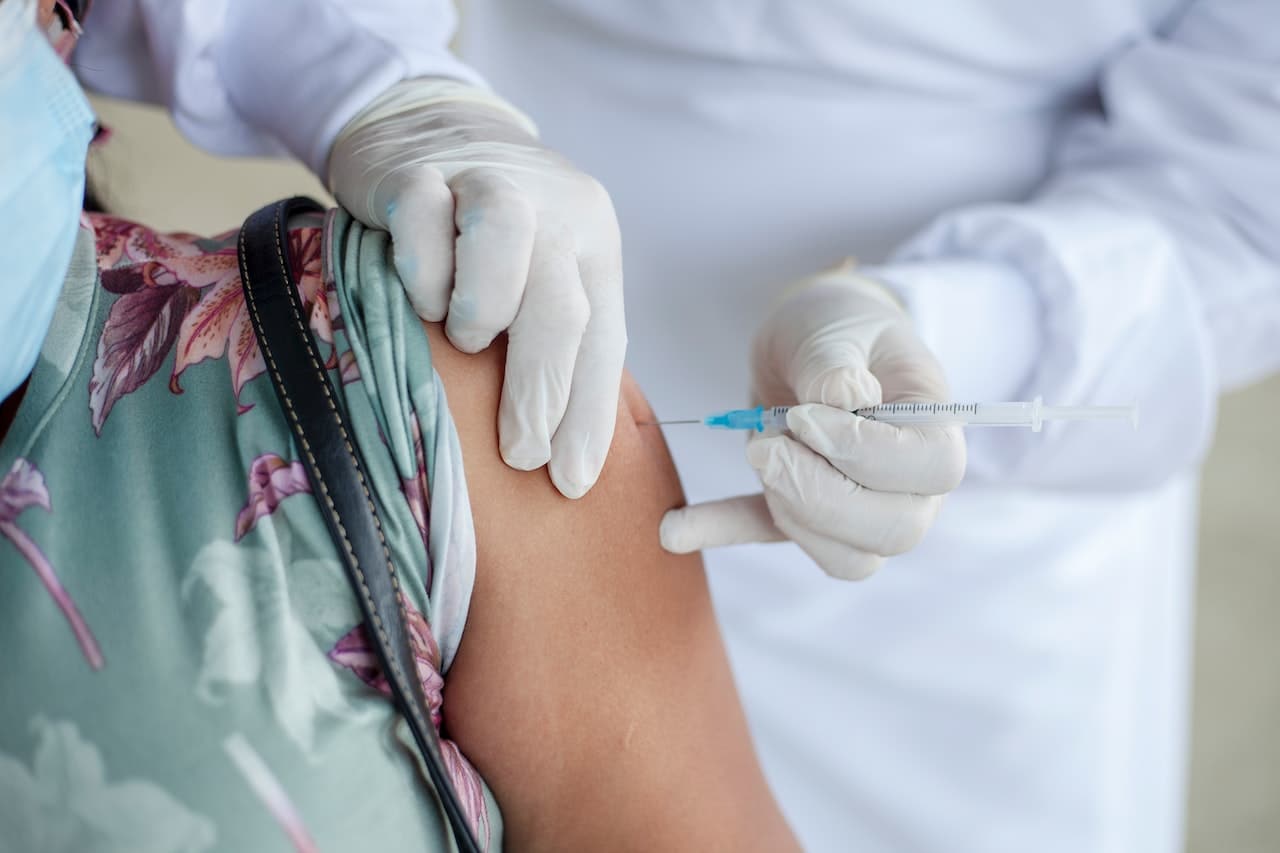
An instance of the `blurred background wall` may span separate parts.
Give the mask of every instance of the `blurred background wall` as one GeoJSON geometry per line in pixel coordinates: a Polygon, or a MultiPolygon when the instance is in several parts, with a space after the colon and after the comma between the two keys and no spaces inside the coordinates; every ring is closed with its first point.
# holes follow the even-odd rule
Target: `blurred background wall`
{"type": "MultiPolygon", "coordinates": [[[[1216,440],[1206,467],[1202,500],[1188,843],[1191,853],[1273,853],[1280,850],[1280,714],[1280,621],[1272,612],[1280,603],[1280,444],[1276,440],[1280,411],[1280,377],[1224,398],[1216,440]]],[[[115,132],[114,140],[90,159],[96,187],[111,211],[164,229],[209,234],[238,227],[243,218],[262,204],[290,194],[308,194],[330,203],[319,182],[300,166],[279,161],[218,159],[201,153],[183,140],[160,110],[95,97],[98,114],[115,132]]]]}

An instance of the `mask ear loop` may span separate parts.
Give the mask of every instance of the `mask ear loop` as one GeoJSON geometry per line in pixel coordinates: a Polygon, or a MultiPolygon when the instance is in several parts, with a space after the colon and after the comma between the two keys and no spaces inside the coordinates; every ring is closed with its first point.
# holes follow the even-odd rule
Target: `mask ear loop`
{"type": "Polygon", "coordinates": [[[64,63],[68,61],[81,34],[82,30],[79,20],[67,0],[55,0],[54,11],[60,23],[51,23],[47,34],[51,44],[59,57],[64,63]]]}
{"type": "MultiPolygon", "coordinates": [[[[81,22],[92,6],[92,0],[56,0],[53,7],[59,21],[50,25],[47,35],[56,53],[63,62],[69,64],[69,58],[83,32],[81,22]]],[[[111,130],[100,122],[96,122],[91,146],[95,146],[105,143],[111,137],[111,130]]]]}
{"type": "Polygon", "coordinates": [[[69,29],[82,24],[92,5],[92,0],[55,0],[55,9],[62,18],[64,23],[64,28],[69,29]]]}
{"type": "Polygon", "coordinates": [[[92,5],[92,0],[64,0],[64,4],[77,21],[82,24],[92,5]]]}

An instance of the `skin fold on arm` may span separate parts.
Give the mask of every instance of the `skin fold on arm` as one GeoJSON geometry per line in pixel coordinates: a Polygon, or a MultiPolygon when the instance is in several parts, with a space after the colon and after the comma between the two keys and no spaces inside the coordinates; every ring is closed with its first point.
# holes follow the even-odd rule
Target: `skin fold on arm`
{"type": "Polygon", "coordinates": [[[660,431],[635,424],[652,416],[634,381],[624,380],[614,443],[599,483],[579,501],[566,500],[554,489],[544,469],[524,473],[505,466],[498,452],[496,419],[505,355],[505,338],[476,357],[461,354],[449,344],[438,327],[428,325],[433,352],[460,436],[477,537],[477,578],[463,642],[446,681],[444,711],[447,730],[491,786],[502,808],[508,850],[778,850],[797,849],[755,757],[714,616],[699,555],[670,555],[660,548],[656,530],[665,510],[684,504],[681,489],[660,431]]]}

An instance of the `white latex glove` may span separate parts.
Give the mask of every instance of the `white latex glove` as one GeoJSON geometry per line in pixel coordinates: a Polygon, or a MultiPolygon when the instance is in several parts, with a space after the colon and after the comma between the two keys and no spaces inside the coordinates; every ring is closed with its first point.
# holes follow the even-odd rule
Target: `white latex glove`
{"type": "Polygon", "coordinates": [[[539,143],[531,121],[492,93],[450,80],[420,79],[398,83],[352,120],[336,138],[329,157],[329,187],[341,204],[365,224],[388,230],[393,238],[394,262],[414,308],[425,321],[446,320],[446,335],[457,348],[470,354],[484,349],[503,331],[508,332],[508,354],[498,422],[502,457],[510,466],[528,471],[547,463],[555,486],[570,499],[582,496],[595,484],[612,440],[626,342],[619,229],[611,201],[600,184],[539,143]]]}
{"type": "Polygon", "coordinates": [[[961,481],[966,457],[961,428],[897,426],[858,417],[848,411],[885,402],[948,400],[948,390],[940,367],[913,330],[909,318],[891,294],[879,284],[841,269],[799,282],[787,291],[756,337],[753,352],[753,395],[763,405],[798,404],[787,413],[787,433],[750,435],[746,456],[761,478],[764,494],[732,498],[670,511],[661,524],[661,542],[667,550],[679,553],[732,544],[793,539],[831,576],[859,580],[873,573],[885,557],[915,547],[933,522],[944,495],[961,481]]]}

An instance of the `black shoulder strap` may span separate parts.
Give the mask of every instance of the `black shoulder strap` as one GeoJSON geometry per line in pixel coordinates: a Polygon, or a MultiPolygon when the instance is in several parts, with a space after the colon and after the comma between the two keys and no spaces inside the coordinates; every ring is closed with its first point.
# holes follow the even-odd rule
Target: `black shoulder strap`
{"type": "Polygon", "coordinates": [[[239,233],[238,256],[246,304],[272,383],[299,446],[312,488],[341,558],[396,703],[408,723],[461,851],[479,851],[444,767],[438,741],[416,671],[396,568],[390,559],[360,456],[323,366],[324,362],[310,332],[288,261],[287,228],[290,216],[323,210],[313,199],[294,197],[262,208],[247,219],[239,233]]]}

